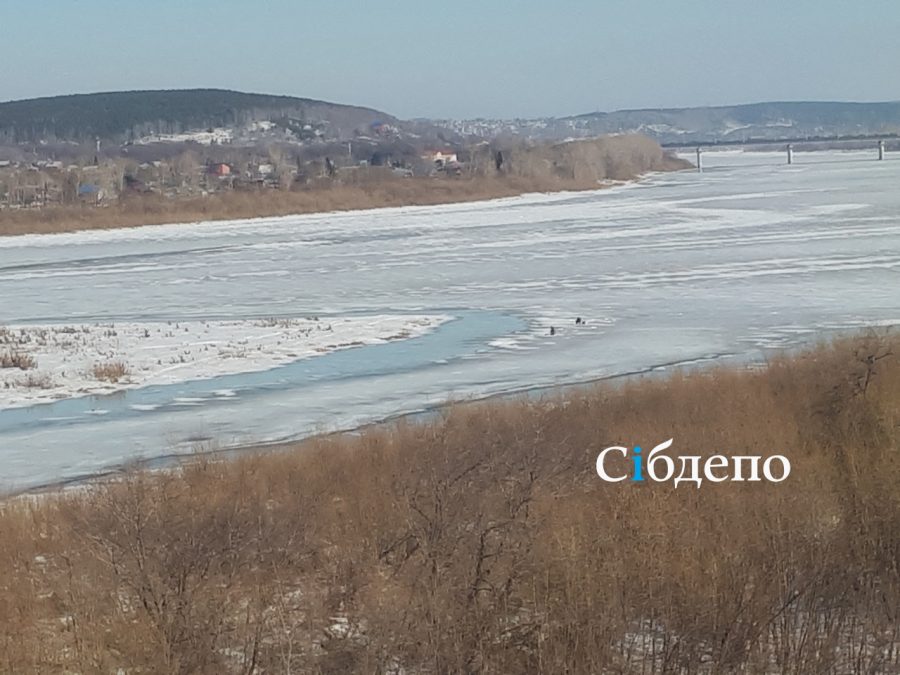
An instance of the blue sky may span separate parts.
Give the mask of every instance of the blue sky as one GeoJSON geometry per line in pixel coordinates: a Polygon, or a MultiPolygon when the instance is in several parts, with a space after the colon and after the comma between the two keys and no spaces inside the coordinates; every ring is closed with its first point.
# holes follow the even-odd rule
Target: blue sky
{"type": "Polygon", "coordinates": [[[506,0],[377,1],[231,0],[49,0],[0,0],[0,101],[56,94],[127,89],[213,87],[294,95],[376,107],[402,117],[466,117],[562,115],[623,108],[710,105],[769,100],[898,100],[900,91],[900,0],[759,0],[738,2],[731,0],[506,0]]]}

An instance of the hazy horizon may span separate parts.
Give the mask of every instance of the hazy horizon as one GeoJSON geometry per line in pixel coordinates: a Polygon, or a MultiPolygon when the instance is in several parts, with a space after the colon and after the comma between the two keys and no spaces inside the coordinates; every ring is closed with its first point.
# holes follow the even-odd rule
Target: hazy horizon
{"type": "MultiPolygon", "coordinates": [[[[862,100],[823,100],[799,99],[797,100],[764,100],[744,101],[703,106],[661,106],[654,108],[620,108],[604,110],[575,111],[568,114],[536,116],[547,118],[559,118],[572,117],[594,113],[637,112],[644,110],[675,110],[695,108],[723,108],[765,104],[834,104],[868,104],[899,103],[900,99],[862,100]]],[[[310,97],[294,94],[280,92],[239,90],[225,87],[166,87],[159,89],[135,89],[84,91],[44,95],[22,99],[0,99],[0,104],[32,100],[58,98],[72,96],[85,96],[120,93],[137,93],[147,91],[194,91],[211,90],[232,91],[237,93],[266,96],[283,96],[309,99],[310,97]]],[[[370,106],[353,101],[316,99],[327,103],[376,109],[370,106]]],[[[482,115],[472,115],[461,119],[492,119],[493,117],[482,115]]],[[[395,115],[401,119],[440,119],[440,117],[432,117],[422,116],[405,118],[395,115]]],[[[526,116],[517,115],[503,116],[496,119],[522,119],[526,116]]],[[[391,110],[378,109],[382,113],[394,114],[391,110]]]]}
{"type": "Polygon", "coordinates": [[[85,0],[51,8],[15,0],[0,0],[3,12],[0,34],[6,48],[0,72],[0,101],[106,91],[208,88],[288,95],[375,108],[403,118],[527,118],[629,109],[701,107],[775,101],[892,101],[900,99],[900,75],[892,65],[900,61],[900,42],[883,39],[900,28],[900,4],[886,0],[869,0],[865,10],[834,0],[754,3],[701,0],[670,6],[646,1],[585,3],[573,0],[551,3],[521,0],[514,9],[466,0],[449,5],[424,6],[404,0],[377,5],[340,1],[312,6],[274,0],[253,8],[233,0],[198,0],[188,6],[171,0],[158,0],[151,8],[103,0],[85,0]]]}

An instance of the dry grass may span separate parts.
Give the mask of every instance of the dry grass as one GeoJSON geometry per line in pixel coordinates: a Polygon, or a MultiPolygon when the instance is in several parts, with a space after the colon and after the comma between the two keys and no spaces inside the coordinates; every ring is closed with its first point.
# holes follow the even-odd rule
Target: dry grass
{"type": "Polygon", "coordinates": [[[113,360],[105,362],[94,364],[91,369],[91,374],[95,379],[112,383],[118,382],[129,374],[129,370],[125,362],[118,360],[113,360]]]}
{"type": "Polygon", "coordinates": [[[165,198],[157,195],[131,195],[114,205],[102,208],[83,205],[44,208],[39,210],[0,210],[0,235],[12,235],[126,227],[165,223],[247,218],[412,205],[430,205],[507,197],[532,192],[596,189],[600,179],[628,180],[649,171],[682,169],[686,164],[666,155],[655,141],[642,137],[623,136],[549,146],[517,147],[506,151],[507,165],[501,173],[494,172],[490,153],[472,162],[473,175],[456,178],[399,178],[387,170],[376,168],[342,173],[340,181],[320,180],[298,189],[224,192],[204,197],[165,198]]]}
{"type": "Polygon", "coordinates": [[[577,390],[549,398],[458,405],[428,424],[402,423],[306,442],[293,451],[251,456],[230,462],[194,461],[165,474],[134,471],[88,490],[7,501],[0,509],[0,667],[3,672],[274,673],[879,673],[900,672],[900,371],[897,339],[869,336],[771,362],[763,371],[721,369],[577,390]],[[672,436],[680,454],[788,455],[794,469],[785,483],[709,483],[698,489],[668,484],[602,483],[593,471],[597,452],[611,444],[650,446],[672,436]]]}
{"type": "Polygon", "coordinates": [[[6,369],[17,368],[23,370],[29,370],[35,368],[37,364],[36,360],[30,355],[20,352],[15,352],[11,351],[9,352],[0,353],[0,368],[6,369]]]}

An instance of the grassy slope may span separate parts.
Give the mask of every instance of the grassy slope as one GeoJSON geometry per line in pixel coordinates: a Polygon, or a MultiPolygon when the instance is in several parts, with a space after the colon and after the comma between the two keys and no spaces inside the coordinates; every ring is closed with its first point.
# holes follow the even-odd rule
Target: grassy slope
{"type": "Polygon", "coordinates": [[[220,463],[199,461],[163,475],[137,472],[87,490],[0,505],[0,668],[5,672],[138,672],[171,673],[278,672],[318,673],[379,672],[399,662],[410,672],[580,673],[747,672],[839,673],[898,672],[900,589],[900,339],[866,336],[772,362],[763,370],[717,369],[660,380],[635,379],[620,387],[594,386],[548,399],[459,405],[433,423],[392,425],[301,444],[295,450],[220,463]],[[786,482],[689,485],[602,483],[593,471],[598,451],[613,444],[649,446],[674,436],[673,454],[787,455],[794,469],[786,482]]]}

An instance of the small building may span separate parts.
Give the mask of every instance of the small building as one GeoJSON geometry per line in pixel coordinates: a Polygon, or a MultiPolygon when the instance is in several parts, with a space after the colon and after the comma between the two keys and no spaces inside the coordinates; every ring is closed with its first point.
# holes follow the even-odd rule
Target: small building
{"type": "Polygon", "coordinates": [[[208,166],[207,173],[210,175],[218,177],[225,177],[231,175],[232,169],[230,165],[225,163],[215,163],[208,166]]]}
{"type": "Polygon", "coordinates": [[[458,162],[458,159],[456,151],[446,149],[444,150],[429,150],[422,157],[423,159],[432,163],[438,170],[442,170],[449,164],[458,162]]]}
{"type": "Polygon", "coordinates": [[[80,200],[90,203],[98,203],[102,201],[104,197],[104,192],[98,185],[91,183],[83,183],[78,186],[77,194],[80,200]]]}
{"type": "Polygon", "coordinates": [[[398,129],[392,125],[382,121],[375,121],[370,126],[371,132],[377,136],[386,136],[395,135],[398,133],[398,129]]]}

